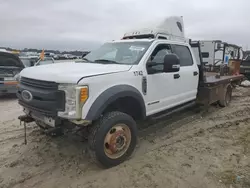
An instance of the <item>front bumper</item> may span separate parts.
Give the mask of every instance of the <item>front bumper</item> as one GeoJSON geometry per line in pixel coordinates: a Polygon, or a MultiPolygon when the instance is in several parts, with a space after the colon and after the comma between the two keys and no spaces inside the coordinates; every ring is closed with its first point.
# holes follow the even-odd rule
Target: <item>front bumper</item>
{"type": "MultiPolygon", "coordinates": [[[[76,113],[74,117],[65,115],[66,112],[70,113],[68,105],[65,100],[69,98],[66,90],[64,89],[58,83],[47,81],[36,80],[22,77],[18,86],[17,96],[18,98],[18,103],[23,107],[26,114],[34,119],[42,122],[49,125],[54,126],[61,120],[67,120],[75,124],[86,124],[86,122],[80,118],[81,116],[81,103],[76,103],[76,113]],[[31,99],[27,99],[27,93],[29,98],[31,99]]],[[[75,100],[80,101],[80,92],[82,88],[87,87],[85,86],[83,87],[76,87],[76,92],[73,96],[75,95],[77,99],[75,100]]]]}
{"type": "Polygon", "coordinates": [[[61,123],[61,119],[57,117],[50,117],[29,109],[24,107],[24,109],[23,110],[26,115],[30,117],[36,121],[44,123],[47,125],[49,125],[51,127],[58,127],[61,123]]]}
{"type": "Polygon", "coordinates": [[[36,111],[33,111],[29,109],[24,107],[23,110],[25,114],[26,115],[31,118],[35,121],[43,123],[53,128],[63,127],[61,126],[64,125],[65,120],[67,122],[73,123],[74,125],[81,126],[87,126],[92,123],[92,121],[86,120],[75,120],[65,119],[58,116],[51,117],[49,116],[44,115],[36,111]]]}

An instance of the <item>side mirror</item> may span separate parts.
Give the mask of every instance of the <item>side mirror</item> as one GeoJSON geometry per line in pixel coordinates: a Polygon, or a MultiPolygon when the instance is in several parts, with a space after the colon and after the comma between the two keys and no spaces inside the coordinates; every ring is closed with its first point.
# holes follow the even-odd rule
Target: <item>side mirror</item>
{"type": "Polygon", "coordinates": [[[178,72],[180,69],[180,61],[178,56],[174,54],[167,54],[166,56],[165,54],[164,61],[164,67],[163,71],[166,72],[178,72]]]}

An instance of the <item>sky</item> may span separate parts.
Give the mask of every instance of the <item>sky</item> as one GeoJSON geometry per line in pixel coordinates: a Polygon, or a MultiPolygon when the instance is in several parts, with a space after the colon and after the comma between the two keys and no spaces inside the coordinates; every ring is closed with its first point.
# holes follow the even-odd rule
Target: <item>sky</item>
{"type": "Polygon", "coordinates": [[[194,39],[207,40],[217,39],[243,46],[243,48],[250,48],[250,21],[249,16],[250,0],[153,0],[54,0],[0,0],[0,46],[19,48],[38,48],[66,50],[91,50],[98,47],[104,42],[121,38],[125,32],[129,31],[143,23],[148,22],[153,22],[168,16],[183,16],[186,37],[194,39]]]}

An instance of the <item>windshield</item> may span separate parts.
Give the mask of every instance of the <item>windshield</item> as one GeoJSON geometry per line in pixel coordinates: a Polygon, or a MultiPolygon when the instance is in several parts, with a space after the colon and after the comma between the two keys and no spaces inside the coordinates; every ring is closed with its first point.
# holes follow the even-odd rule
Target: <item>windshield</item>
{"type": "Polygon", "coordinates": [[[98,63],[123,64],[138,64],[140,60],[150,45],[152,43],[148,41],[143,41],[129,42],[123,41],[125,42],[106,43],[102,45],[99,49],[92,51],[83,58],[84,59],[92,63],[98,63]]]}

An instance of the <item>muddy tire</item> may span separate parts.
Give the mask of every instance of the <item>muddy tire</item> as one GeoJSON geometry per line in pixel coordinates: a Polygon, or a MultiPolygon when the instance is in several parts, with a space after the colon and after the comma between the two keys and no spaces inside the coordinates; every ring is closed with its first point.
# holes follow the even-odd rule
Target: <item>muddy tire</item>
{"type": "Polygon", "coordinates": [[[221,107],[225,107],[228,106],[231,101],[232,95],[232,87],[231,85],[227,85],[224,90],[224,93],[222,97],[219,101],[218,103],[221,107]]]}
{"type": "Polygon", "coordinates": [[[133,152],[136,146],[137,140],[137,128],[136,123],[131,116],[124,113],[115,111],[116,112],[109,112],[103,116],[97,121],[92,125],[89,136],[88,141],[88,151],[93,162],[99,164],[103,167],[108,168],[115,166],[125,161],[133,152]]]}

